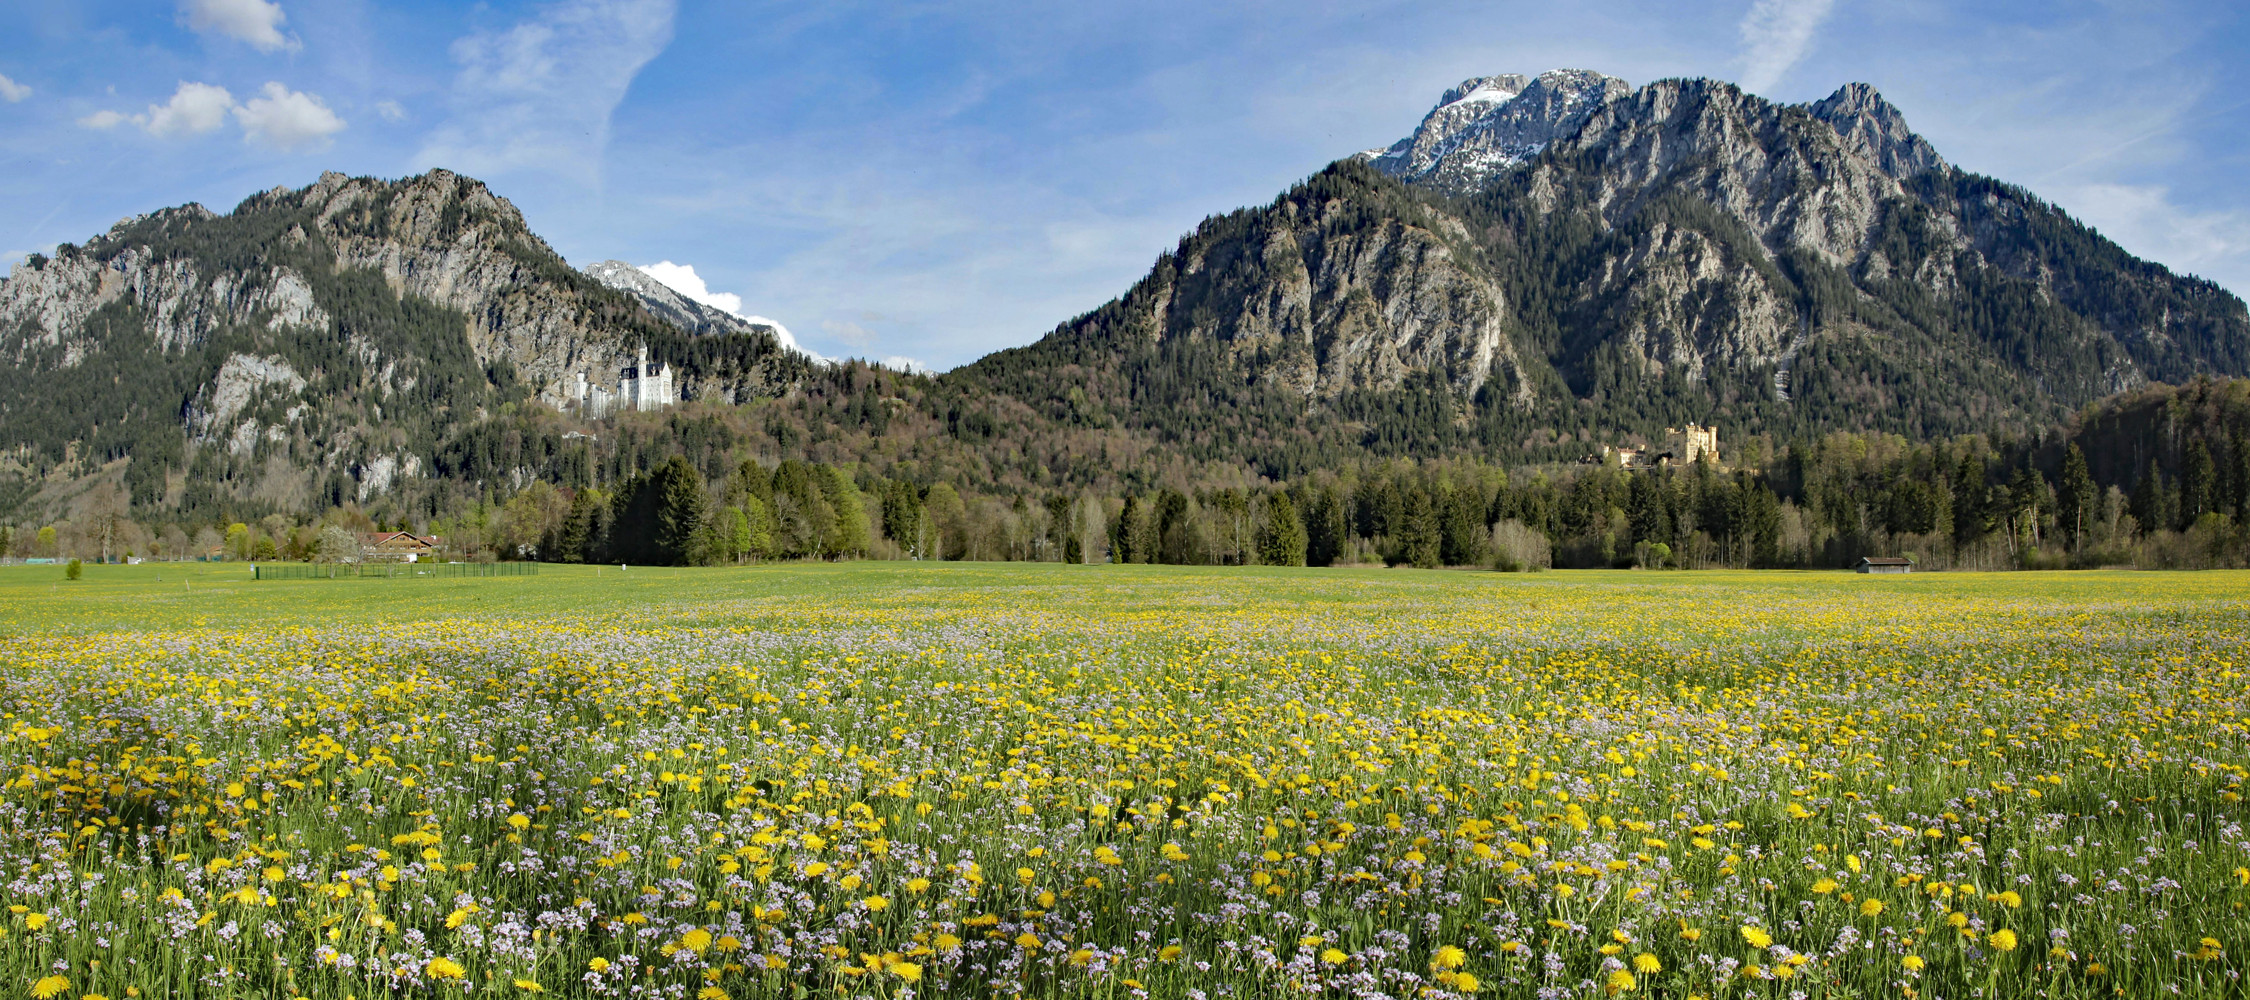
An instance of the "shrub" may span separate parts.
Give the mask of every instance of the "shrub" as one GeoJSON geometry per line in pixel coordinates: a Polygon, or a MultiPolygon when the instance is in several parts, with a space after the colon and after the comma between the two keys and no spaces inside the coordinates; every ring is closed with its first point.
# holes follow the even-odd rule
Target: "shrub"
{"type": "Polygon", "coordinates": [[[1504,572],[1536,571],[1552,568],[1552,555],[1550,541],[1544,533],[1531,529],[1520,521],[1511,518],[1502,521],[1492,529],[1492,548],[1497,555],[1496,568],[1504,572]]]}
{"type": "Polygon", "coordinates": [[[66,579],[75,581],[82,578],[82,564],[81,560],[74,558],[67,563],[65,571],[66,579]]]}

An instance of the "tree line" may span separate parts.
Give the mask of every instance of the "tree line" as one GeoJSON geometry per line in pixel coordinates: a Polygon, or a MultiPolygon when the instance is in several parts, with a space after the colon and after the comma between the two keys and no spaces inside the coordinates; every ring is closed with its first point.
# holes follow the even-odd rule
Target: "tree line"
{"type": "Polygon", "coordinates": [[[1197,564],[1477,566],[1510,569],[1554,567],[1845,567],[1865,556],[1909,556],[1926,568],[2244,565],[2250,548],[2250,381],[2200,380],[2181,387],[2153,387],[2088,408],[2068,430],[2000,440],[1973,435],[1916,443],[1898,435],[1842,432],[1776,446],[1752,440],[1731,453],[1735,461],[1641,470],[1588,462],[1506,467],[1472,458],[1372,459],[1277,481],[1180,465],[1156,484],[1006,489],[948,474],[941,463],[774,460],[741,455],[762,442],[687,413],[623,436],[601,457],[574,446],[549,474],[510,491],[493,484],[427,514],[410,502],[367,513],[347,502],[309,520],[278,512],[211,523],[142,525],[120,487],[100,486],[71,520],[0,528],[0,550],[14,556],[322,558],[323,531],[413,527],[445,538],[445,558],[709,565],[780,559],[876,558],[1197,564]]]}

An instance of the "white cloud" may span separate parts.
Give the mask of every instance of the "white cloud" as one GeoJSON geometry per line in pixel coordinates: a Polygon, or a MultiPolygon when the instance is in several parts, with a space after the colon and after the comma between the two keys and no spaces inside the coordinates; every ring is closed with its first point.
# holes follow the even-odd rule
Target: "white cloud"
{"type": "Polygon", "coordinates": [[[404,120],[407,116],[405,109],[395,101],[382,100],[375,105],[375,109],[380,117],[387,122],[399,122],[404,120]]]}
{"type": "Polygon", "coordinates": [[[258,141],[284,151],[325,144],[330,136],[344,128],[346,123],[331,110],[317,95],[291,91],[278,82],[269,82],[263,86],[261,97],[254,98],[233,111],[244,130],[246,141],[258,141]]]}
{"type": "Polygon", "coordinates": [[[692,265],[684,265],[665,260],[652,265],[638,266],[638,270],[691,300],[719,309],[732,315],[741,315],[741,296],[731,293],[715,293],[709,289],[705,280],[696,273],[692,265]]]}
{"type": "Polygon", "coordinates": [[[766,317],[742,313],[742,298],[737,294],[711,291],[703,278],[696,273],[692,265],[677,264],[666,260],[635,268],[686,298],[722,311],[751,323],[771,327],[784,347],[803,353],[817,360],[825,360],[801,346],[785,326],[766,317]]]}
{"type": "Polygon", "coordinates": [[[1741,58],[1744,68],[1739,82],[1744,89],[1763,94],[1804,56],[1819,28],[1831,11],[1833,0],[1755,0],[1738,26],[1743,49],[1741,58]]]}
{"type": "Polygon", "coordinates": [[[499,33],[479,32],[456,41],[451,54],[461,68],[453,89],[451,118],[428,136],[415,162],[489,177],[520,169],[556,173],[588,183],[596,182],[612,114],[641,68],[668,45],[673,35],[674,0],[564,0],[541,9],[538,15],[499,33]]]}
{"type": "Polygon", "coordinates": [[[183,81],[171,99],[163,105],[150,105],[146,113],[128,115],[112,110],[100,110],[77,120],[80,126],[104,131],[125,123],[133,123],[153,135],[163,137],[208,133],[223,126],[230,112],[243,130],[245,141],[260,143],[285,151],[324,145],[329,137],[347,126],[317,95],[290,90],[280,82],[268,82],[261,90],[261,95],[239,105],[224,87],[183,81]]]}
{"type": "Polygon", "coordinates": [[[279,4],[268,0],[182,0],[181,11],[191,28],[200,33],[216,33],[240,40],[264,53],[301,47],[294,37],[284,35],[279,28],[286,18],[279,4]]]}
{"type": "Polygon", "coordinates": [[[3,74],[0,74],[0,100],[4,100],[9,103],[19,102],[29,97],[33,92],[31,87],[16,82],[3,74]]]}
{"type": "Polygon", "coordinates": [[[169,103],[150,106],[147,114],[133,116],[132,120],[153,135],[164,136],[207,133],[221,127],[234,104],[231,94],[224,88],[212,85],[182,81],[169,103]]]}

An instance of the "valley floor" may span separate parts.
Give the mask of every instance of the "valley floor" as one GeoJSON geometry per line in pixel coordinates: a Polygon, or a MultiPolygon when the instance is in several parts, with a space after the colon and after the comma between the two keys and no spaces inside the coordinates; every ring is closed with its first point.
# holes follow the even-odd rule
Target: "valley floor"
{"type": "Polygon", "coordinates": [[[587,996],[1265,996],[1294,991],[1393,996],[1698,996],[2241,995],[2250,935],[2250,847],[2242,795],[2250,778],[2250,572],[1859,575],[1763,572],[1475,572],[869,562],[702,569],[543,566],[536,577],[254,582],[239,563],[0,569],[0,880],[10,886],[0,976],[39,996],[290,996],[481,991],[587,996]]]}

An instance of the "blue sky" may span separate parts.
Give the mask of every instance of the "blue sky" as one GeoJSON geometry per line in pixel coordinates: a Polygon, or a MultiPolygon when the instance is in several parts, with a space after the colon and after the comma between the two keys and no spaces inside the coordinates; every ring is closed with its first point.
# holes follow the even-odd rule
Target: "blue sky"
{"type": "Polygon", "coordinates": [[[123,216],[194,200],[223,211],[259,189],[310,184],[323,169],[395,177],[442,165],[489,181],[574,265],[609,259],[683,265],[738,311],[775,318],[821,354],[911,358],[941,368],[1024,342],[1121,292],[1201,217],[1264,201],[1333,159],[1407,135],[1443,89],[1471,75],[1583,66],[1640,83],[1668,76],[1719,76],[1781,101],[1810,101],[1853,79],[1875,83],[1952,162],[2032,188],[2140,254],[2250,293],[2250,18],[2231,3],[1933,3],[1920,0],[1378,4],[1268,3],[1028,4],[1000,2],[779,4],[612,0],[461,4],[348,0],[0,0],[0,254],[6,260],[99,233],[123,216]]]}

